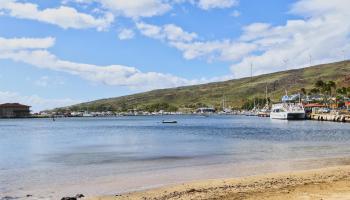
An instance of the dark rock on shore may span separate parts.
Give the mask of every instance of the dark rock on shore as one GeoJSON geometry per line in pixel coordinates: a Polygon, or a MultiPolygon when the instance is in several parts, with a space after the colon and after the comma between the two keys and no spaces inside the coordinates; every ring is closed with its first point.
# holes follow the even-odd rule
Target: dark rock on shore
{"type": "Polygon", "coordinates": [[[86,197],[82,194],[78,194],[74,197],[79,198],[81,198],[86,197]]]}
{"type": "Polygon", "coordinates": [[[85,197],[83,194],[77,194],[76,196],[72,197],[64,197],[60,199],[62,200],[77,200],[77,199],[85,197]]]}
{"type": "Polygon", "coordinates": [[[75,197],[65,197],[61,198],[61,200],[77,200],[77,198],[75,197]]]}

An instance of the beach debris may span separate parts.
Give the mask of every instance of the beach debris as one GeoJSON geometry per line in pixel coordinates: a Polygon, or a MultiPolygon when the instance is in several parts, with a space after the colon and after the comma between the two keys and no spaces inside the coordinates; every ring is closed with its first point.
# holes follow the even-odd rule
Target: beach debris
{"type": "Polygon", "coordinates": [[[61,200],[77,200],[77,198],[75,197],[65,197],[61,198],[61,200]]]}
{"type": "Polygon", "coordinates": [[[81,198],[86,197],[82,194],[78,194],[74,197],[79,198],[81,198]]]}
{"type": "Polygon", "coordinates": [[[60,199],[62,200],[75,200],[85,197],[83,194],[78,194],[73,197],[64,197],[60,199]]]}
{"type": "Polygon", "coordinates": [[[34,195],[28,194],[26,195],[27,199],[28,197],[32,197],[34,195]]]}

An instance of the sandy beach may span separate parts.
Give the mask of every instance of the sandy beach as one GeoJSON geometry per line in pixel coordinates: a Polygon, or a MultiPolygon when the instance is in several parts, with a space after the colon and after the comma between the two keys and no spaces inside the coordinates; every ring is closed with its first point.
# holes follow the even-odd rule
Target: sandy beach
{"type": "Polygon", "coordinates": [[[289,199],[350,199],[350,166],[341,166],[321,169],[271,174],[233,179],[229,179],[207,180],[181,184],[143,191],[121,194],[117,194],[113,196],[98,197],[90,198],[90,200],[111,200],[142,199],[164,200],[167,199],[229,199],[272,199],[276,200],[289,199]]]}

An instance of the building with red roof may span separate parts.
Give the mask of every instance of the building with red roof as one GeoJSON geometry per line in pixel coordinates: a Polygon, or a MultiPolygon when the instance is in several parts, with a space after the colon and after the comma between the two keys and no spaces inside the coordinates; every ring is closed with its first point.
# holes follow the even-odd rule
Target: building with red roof
{"type": "Polygon", "coordinates": [[[345,101],[345,105],[349,111],[350,109],[350,101],[346,102],[345,101]]]}

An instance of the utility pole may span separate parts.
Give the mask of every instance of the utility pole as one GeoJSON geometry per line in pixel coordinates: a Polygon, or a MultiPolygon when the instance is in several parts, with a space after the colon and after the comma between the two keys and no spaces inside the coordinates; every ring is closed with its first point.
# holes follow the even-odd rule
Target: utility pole
{"type": "Polygon", "coordinates": [[[288,69],[288,63],[289,59],[284,59],[283,61],[286,68],[288,69]]]}
{"type": "Polygon", "coordinates": [[[251,74],[250,72],[251,77],[251,81],[252,83],[253,73],[253,63],[251,63],[251,69],[250,67],[251,74]]]}
{"type": "Polygon", "coordinates": [[[312,64],[312,57],[310,53],[309,55],[309,61],[310,67],[312,64]]]}

